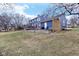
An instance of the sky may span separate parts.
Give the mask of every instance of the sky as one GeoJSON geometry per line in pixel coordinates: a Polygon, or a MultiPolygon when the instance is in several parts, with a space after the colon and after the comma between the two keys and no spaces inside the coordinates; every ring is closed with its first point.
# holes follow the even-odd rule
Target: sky
{"type": "Polygon", "coordinates": [[[28,16],[29,17],[35,17],[39,14],[42,14],[44,10],[45,11],[48,7],[49,9],[50,4],[48,3],[16,3],[16,7],[15,8],[17,13],[24,14],[28,16]]]}

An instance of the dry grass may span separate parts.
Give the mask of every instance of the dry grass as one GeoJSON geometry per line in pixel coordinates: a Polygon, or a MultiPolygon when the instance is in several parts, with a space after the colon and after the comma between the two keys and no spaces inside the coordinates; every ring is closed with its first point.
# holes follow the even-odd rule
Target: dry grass
{"type": "Polygon", "coordinates": [[[63,31],[58,33],[50,33],[46,31],[20,31],[12,32],[0,33],[0,55],[9,55],[12,56],[10,55],[18,56],[16,55],[21,56],[19,55],[28,56],[28,55],[35,56],[39,56],[37,55],[42,56],[64,56],[64,55],[68,56],[73,55],[78,55],[79,57],[79,31],[74,30],[72,31],[65,31],[67,32],[63,31]]]}

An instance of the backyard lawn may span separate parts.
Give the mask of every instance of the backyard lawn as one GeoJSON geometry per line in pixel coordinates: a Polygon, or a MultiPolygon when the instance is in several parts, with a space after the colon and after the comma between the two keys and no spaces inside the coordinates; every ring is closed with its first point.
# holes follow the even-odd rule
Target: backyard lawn
{"type": "Polygon", "coordinates": [[[78,55],[79,57],[79,33],[78,29],[75,29],[71,31],[66,31],[51,33],[47,31],[41,31],[43,30],[35,31],[31,30],[33,31],[22,31],[8,32],[1,32],[0,35],[0,55],[3,56],[9,56],[7,55],[12,56],[21,56],[19,55],[24,56],[61,56],[65,55],[67,56],[74,55],[78,55]]]}

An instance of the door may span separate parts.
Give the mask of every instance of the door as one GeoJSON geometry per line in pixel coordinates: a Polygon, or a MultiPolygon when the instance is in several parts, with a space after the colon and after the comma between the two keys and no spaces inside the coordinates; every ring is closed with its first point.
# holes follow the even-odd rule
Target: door
{"type": "Polygon", "coordinates": [[[45,22],[44,25],[44,29],[47,29],[47,22],[45,22]]]}

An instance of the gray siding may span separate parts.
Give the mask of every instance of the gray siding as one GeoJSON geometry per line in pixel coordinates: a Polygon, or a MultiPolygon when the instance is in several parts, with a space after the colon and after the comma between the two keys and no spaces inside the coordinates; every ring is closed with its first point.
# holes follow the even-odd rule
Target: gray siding
{"type": "Polygon", "coordinates": [[[62,29],[66,28],[67,24],[67,20],[65,16],[63,15],[59,17],[60,21],[60,23],[61,29],[62,29]]]}

